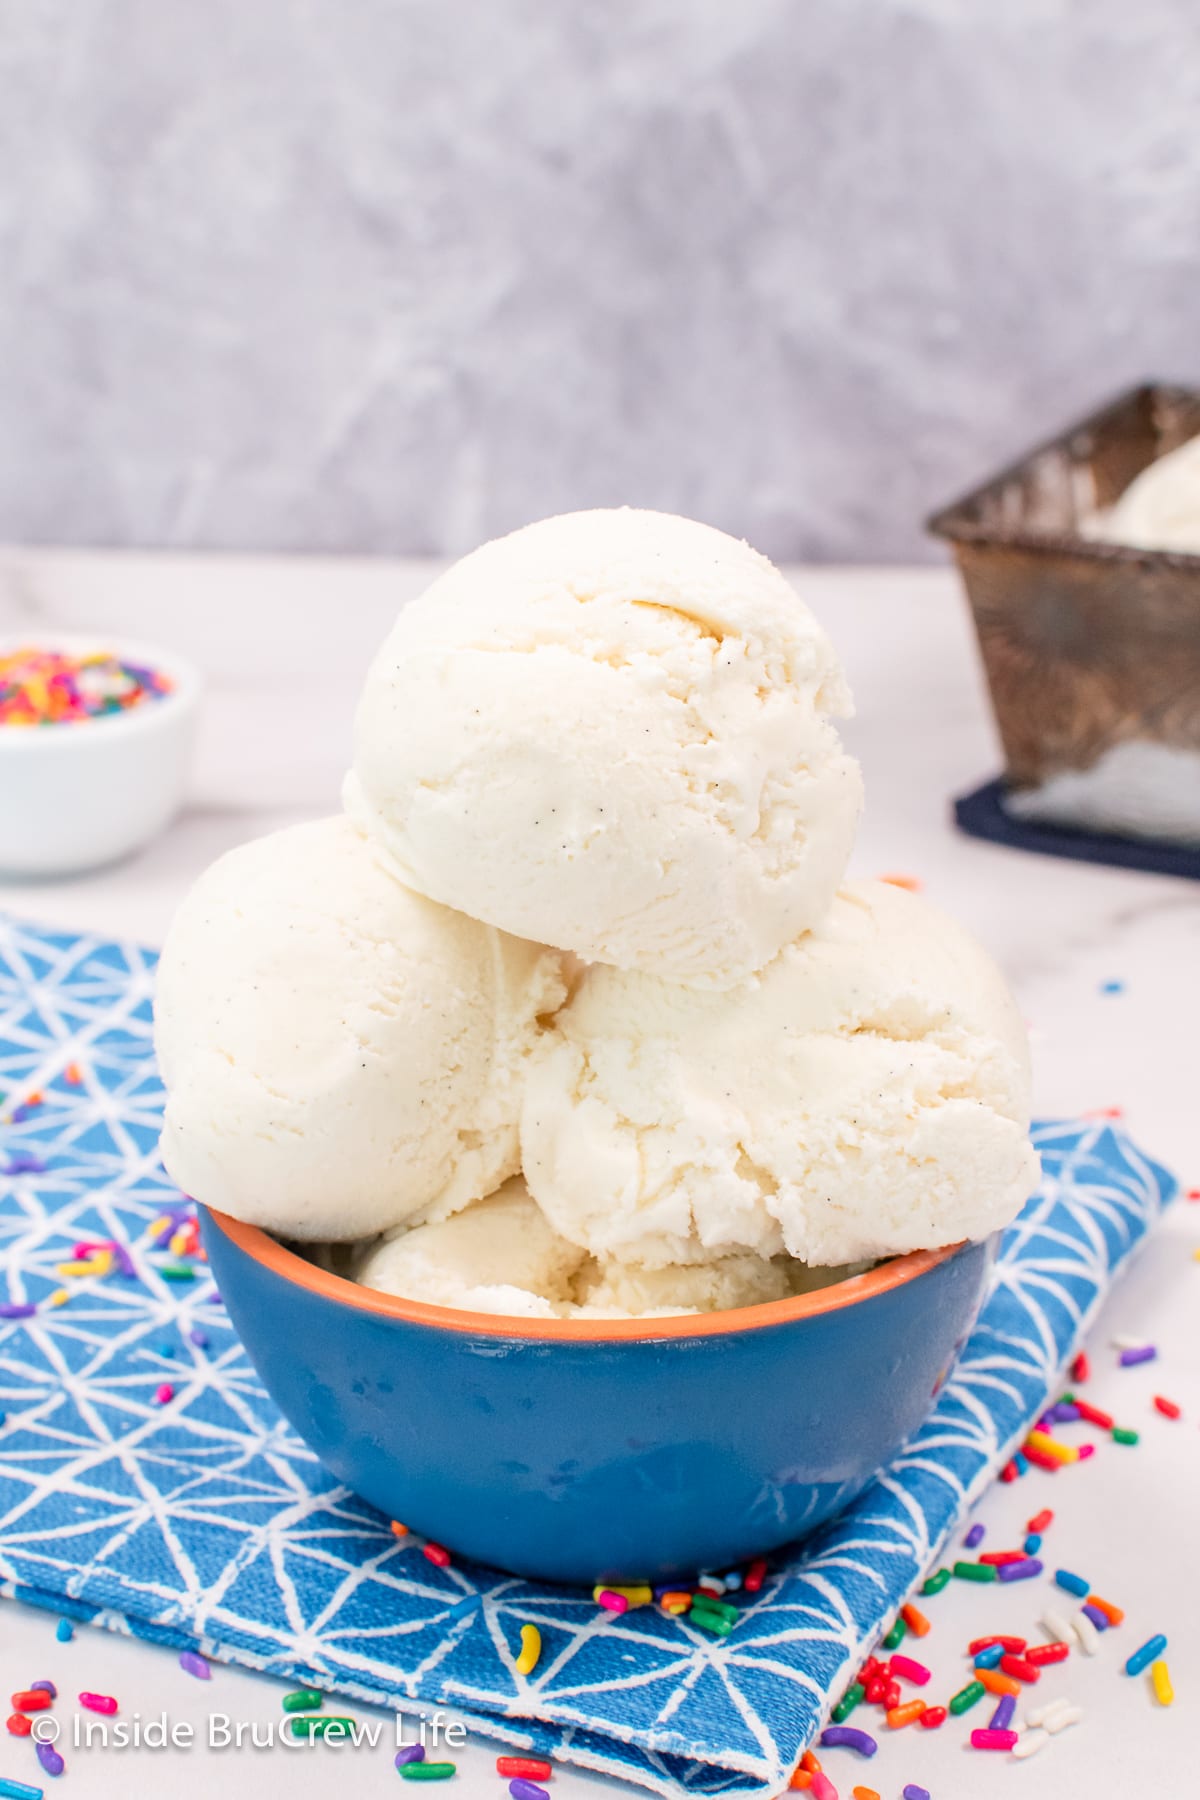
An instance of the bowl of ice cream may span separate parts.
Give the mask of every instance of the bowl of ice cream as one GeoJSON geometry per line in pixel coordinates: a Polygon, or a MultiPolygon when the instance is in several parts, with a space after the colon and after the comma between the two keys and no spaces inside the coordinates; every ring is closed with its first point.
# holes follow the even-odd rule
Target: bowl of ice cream
{"type": "Polygon", "coordinates": [[[68,875],[112,862],[141,847],[169,822],[181,803],[192,746],[200,684],[198,673],[179,657],[139,643],[57,634],[34,645],[21,638],[0,640],[0,872],[25,877],[68,875]]]}
{"type": "Polygon", "coordinates": [[[209,869],[177,911],[159,966],[155,1037],[166,1094],[162,1155],[173,1180],[201,1203],[208,1257],[236,1328],[283,1413],[331,1472],[386,1513],[468,1558],[556,1581],[668,1580],[765,1553],[812,1531],[851,1500],[925,1415],[977,1312],[995,1239],[1035,1187],[1027,1033],[1001,974],[967,932],[911,892],[845,876],[862,784],[830,721],[850,703],[831,644],[778,571],[746,546],[689,521],[618,512],[547,521],[468,556],[403,613],[366,678],[344,811],[238,848],[209,869]]]}
{"type": "Polygon", "coordinates": [[[281,1411],[329,1470],[384,1513],[469,1559],[521,1575],[571,1583],[671,1579],[729,1567],[804,1536],[847,1505],[920,1422],[972,1324],[986,1286],[991,1250],[988,1242],[908,1255],[814,1293],[717,1313],[637,1319],[557,1319],[473,1313],[382,1293],[323,1270],[257,1228],[208,1212],[201,1226],[214,1277],[248,1353],[281,1411]]]}
{"type": "Polygon", "coordinates": [[[163,1152],[180,1185],[198,1196],[211,1269],[248,1353],[287,1420],[338,1478],[386,1513],[472,1560],[559,1581],[668,1579],[764,1553],[806,1534],[847,1505],[922,1419],[970,1327],[986,1284],[991,1240],[1033,1185],[1035,1163],[1025,1135],[1025,1034],[999,974],[963,931],[917,897],[881,881],[844,884],[821,922],[735,990],[698,989],[600,965],[568,971],[562,958],[411,894],[345,818],[294,827],[222,858],[178,913],[160,965],[158,1037],[168,1096],[163,1152]]]}

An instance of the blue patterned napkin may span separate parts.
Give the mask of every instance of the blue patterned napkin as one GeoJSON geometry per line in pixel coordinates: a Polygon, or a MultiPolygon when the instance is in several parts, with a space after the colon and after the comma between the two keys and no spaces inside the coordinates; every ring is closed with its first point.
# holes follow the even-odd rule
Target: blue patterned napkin
{"type": "Polygon", "coordinates": [[[324,1471],[279,1417],[240,1347],[208,1278],[172,1283],[147,1254],[146,1226],[179,1200],[156,1159],[162,1093],[151,1050],[152,955],[139,948],[0,922],[0,1171],[0,1408],[0,1591],[165,1643],[390,1706],[449,1705],[487,1734],[671,1794],[775,1795],[859,1660],[1039,1410],[1118,1270],[1172,1194],[1173,1180],[1103,1120],[1040,1125],[1036,1134],[1045,1170],[1042,1188],[1005,1236],[987,1309],[928,1421],[846,1515],[776,1570],[725,1641],[647,1607],[615,1619],[578,1595],[462,1564],[441,1571],[324,1471]],[[132,1272],[65,1280],[56,1270],[78,1242],[107,1239],[132,1248],[132,1272]],[[515,1672],[522,1623],[539,1625],[544,1652],[531,1676],[515,1672]]]}

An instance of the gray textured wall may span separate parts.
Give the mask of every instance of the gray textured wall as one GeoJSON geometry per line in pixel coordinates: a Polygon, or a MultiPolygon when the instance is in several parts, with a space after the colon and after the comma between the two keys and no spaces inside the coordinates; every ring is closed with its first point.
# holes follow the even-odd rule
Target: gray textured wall
{"type": "Polygon", "coordinates": [[[920,555],[922,513],[1065,417],[1143,372],[1200,378],[1200,6],[1180,0],[0,0],[0,536],[38,541],[417,551],[455,549],[547,511],[626,500],[695,512],[780,554],[841,559],[920,555]]]}

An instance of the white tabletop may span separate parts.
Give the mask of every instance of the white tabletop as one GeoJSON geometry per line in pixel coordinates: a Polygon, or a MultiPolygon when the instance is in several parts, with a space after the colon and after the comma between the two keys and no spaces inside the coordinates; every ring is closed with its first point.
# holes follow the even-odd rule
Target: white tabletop
{"type": "MultiPolygon", "coordinates": [[[[859,708],[846,736],[864,764],[868,804],[854,865],[857,874],[916,874],[929,897],[967,923],[999,958],[1018,992],[1033,1032],[1037,1108],[1044,1116],[1118,1105],[1142,1145],[1175,1168],[1187,1186],[1200,1182],[1196,1087],[1200,1033],[1200,889],[1183,882],[1011,853],[958,836],[949,822],[949,798],[999,770],[999,756],[963,602],[950,571],[795,570],[792,575],[839,645],[859,708]]],[[[984,1707],[938,1732],[880,1730],[880,1754],[869,1764],[829,1751],[825,1765],[845,1798],[861,1782],[890,1800],[913,1781],[941,1800],[989,1800],[1019,1782],[1026,1800],[1094,1791],[1189,1792],[1195,1758],[1187,1728],[1200,1688],[1200,1585],[1189,1535],[1200,1478],[1200,1261],[1200,1209],[1183,1199],[1117,1291],[1093,1337],[1093,1398],[1143,1433],[1136,1450],[1103,1443],[1089,1464],[995,1489],[979,1508],[993,1546],[1019,1542],[1021,1521],[1044,1504],[1057,1514],[1045,1551],[1051,1563],[1081,1570],[1129,1615],[1091,1663],[1077,1656],[1042,1679],[1037,1695],[1070,1694],[1089,1716],[1016,1772],[1007,1758],[965,1751],[966,1725],[985,1722],[984,1707]],[[1167,1631],[1178,1704],[1166,1712],[1119,1669],[1129,1651],[1156,1630],[1167,1631]],[[1124,1332],[1154,1339],[1158,1362],[1118,1373],[1109,1339],[1124,1332]],[[1151,1410],[1160,1391],[1180,1401],[1185,1417],[1173,1424],[1151,1410]]],[[[162,839],[129,863],[69,883],[0,885],[0,906],[42,921],[158,940],[183,889],[223,849],[286,822],[335,808],[355,695],[366,662],[398,607],[429,579],[430,565],[7,552],[0,555],[0,630],[78,627],[147,638],[194,658],[209,681],[189,807],[162,839]]],[[[279,1685],[220,1665],[207,1687],[182,1674],[174,1656],[88,1628],[58,1646],[52,1617],[12,1603],[0,1606],[0,1680],[6,1692],[48,1675],[68,1695],[87,1687],[120,1693],[123,1711],[195,1724],[194,1749],[67,1752],[76,1800],[158,1793],[208,1797],[218,1777],[231,1800],[285,1778],[297,1800],[328,1793],[333,1755],[363,1798],[396,1791],[391,1748],[326,1748],[292,1757],[278,1778],[280,1751],[204,1747],[208,1714],[277,1722],[279,1685]]],[[[1045,1590],[1026,1583],[986,1592],[955,1582],[927,1605],[935,1628],[919,1647],[941,1696],[961,1683],[965,1640],[987,1629],[1031,1633],[1045,1590]]],[[[479,1738],[457,1753],[457,1793],[504,1796],[493,1745],[479,1738]]],[[[0,1774],[42,1785],[27,1745],[0,1740],[0,1774]]],[[[614,1788],[564,1770],[553,1781],[560,1800],[614,1788]]]]}

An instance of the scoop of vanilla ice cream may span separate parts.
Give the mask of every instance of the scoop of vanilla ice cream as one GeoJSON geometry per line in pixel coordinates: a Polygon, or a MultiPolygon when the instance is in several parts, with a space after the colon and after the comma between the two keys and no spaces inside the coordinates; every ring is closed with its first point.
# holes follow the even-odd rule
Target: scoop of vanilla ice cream
{"type": "Polygon", "coordinates": [[[367,1252],[354,1277],[364,1286],[432,1304],[479,1312],[536,1317],[631,1318],[712,1312],[781,1299],[843,1278],[850,1270],[812,1271],[783,1258],[770,1262],[750,1252],[736,1252],[707,1262],[646,1269],[612,1258],[596,1259],[555,1232],[519,1176],[492,1194],[443,1221],[412,1225],[367,1252]]]}
{"type": "Polygon", "coordinates": [[[789,1297],[793,1292],[785,1259],[771,1261],[743,1251],[704,1263],[676,1264],[649,1270],[611,1257],[589,1261],[575,1287],[579,1300],[574,1312],[579,1317],[638,1317],[722,1311],[789,1297]]]}
{"type": "Polygon", "coordinates": [[[579,1301],[572,1311],[572,1319],[656,1319],[674,1312],[727,1312],[735,1307],[756,1307],[766,1300],[789,1300],[798,1294],[812,1294],[870,1268],[869,1262],[858,1262],[834,1269],[813,1269],[789,1256],[776,1256],[772,1261],[751,1251],[736,1251],[728,1256],[714,1256],[711,1262],[674,1262],[647,1270],[618,1256],[589,1256],[573,1283],[579,1301]]]}
{"type": "Polygon", "coordinates": [[[820,923],[734,991],[718,995],[599,965],[590,968],[529,1067],[522,1118],[523,1167],[531,1190],[558,1231],[598,1256],[615,1256],[642,1266],[705,1261],[739,1247],[825,1267],[983,1237],[1010,1220],[1036,1184],[1037,1162],[1027,1136],[1030,1079],[1026,1033],[1005,983],[986,955],[957,924],[901,889],[876,881],[845,885],[820,923]]]}
{"type": "Polygon", "coordinates": [[[563,1316],[573,1304],[572,1279],[587,1260],[587,1253],[555,1233],[519,1176],[491,1194],[445,1220],[417,1225],[376,1247],[364,1261],[356,1276],[361,1285],[426,1303],[482,1312],[540,1317],[563,1316]]]}
{"type": "Polygon", "coordinates": [[[700,523],[628,509],[571,514],[533,525],[469,554],[402,613],[369,673],[356,721],[354,766],[343,794],[350,814],[386,850],[402,880],[427,895],[514,933],[607,963],[707,986],[730,986],[767,961],[824,912],[845,870],[861,805],[860,774],[829,721],[849,710],[848,694],[831,646],[807,608],[773,565],[746,545],[700,523]]]}
{"type": "Polygon", "coordinates": [[[167,1095],[161,1153],[170,1175],[187,1193],[242,1220],[299,1240],[364,1238],[426,1210],[450,1211],[494,1189],[519,1167],[517,1124],[523,1071],[540,1031],[539,1020],[565,997],[559,957],[410,893],[385,870],[348,820],[336,817],[287,829],[229,852],[204,874],[176,913],[158,968],[155,1042],[167,1095]]]}
{"type": "Polygon", "coordinates": [[[728,1310],[815,1292],[865,1271],[871,1263],[817,1269],[785,1256],[769,1260],[751,1252],[735,1252],[706,1261],[645,1268],[613,1256],[588,1259],[574,1281],[578,1301],[571,1316],[634,1318],[728,1310]]]}
{"type": "Polygon", "coordinates": [[[1200,435],[1151,463],[1124,491],[1107,515],[1099,522],[1098,535],[1109,541],[1145,549],[1171,550],[1200,555],[1200,435]]]}

